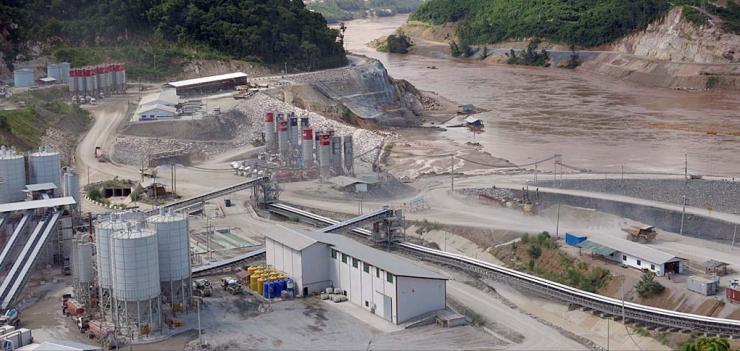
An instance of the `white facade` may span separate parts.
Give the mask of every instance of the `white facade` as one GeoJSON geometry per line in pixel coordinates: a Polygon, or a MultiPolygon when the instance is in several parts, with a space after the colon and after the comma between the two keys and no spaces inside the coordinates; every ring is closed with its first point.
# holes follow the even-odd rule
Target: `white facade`
{"type": "Polygon", "coordinates": [[[664,263],[660,263],[652,262],[646,259],[634,256],[627,253],[617,251],[613,255],[614,258],[609,258],[615,261],[620,262],[624,265],[642,270],[647,270],[653,272],[658,276],[664,276],[666,271],[666,265],[673,264],[678,265],[678,273],[685,273],[685,261],[677,258],[664,263]]]}
{"type": "Polygon", "coordinates": [[[412,262],[386,252],[371,248],[346,237],[334,234],[299,232],[280,227],[277,231],[266,234],[266,263],[275,269],[284,272],[295,281],[297,294],[301,295],[318,293],[329,287],[341,289],[345,291],[349,301],[394,324],[400,324],[427,313],[445,309],[446,305],[446,278],[417,266],[412,262]]]}
{"type": "Polygon", "coordinates": [[[146,105],[140,107],[136,112],[136,116],[139,121],[155,120],[164,119],[170,119],[174,118],[176,114],[176,110],[175,108],[163,105],[146,105]]]}

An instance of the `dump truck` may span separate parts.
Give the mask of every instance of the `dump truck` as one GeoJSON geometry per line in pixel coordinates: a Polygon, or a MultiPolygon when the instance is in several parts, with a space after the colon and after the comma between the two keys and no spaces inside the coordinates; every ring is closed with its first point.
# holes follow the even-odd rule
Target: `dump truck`
{"type": "Polygon", "coordinates": [[[66,316],[78,317],[84,315],[86,310],[85,305],[77,300],[70,297],[66,299],[63,298],[62,309],[62,313],[66,316]]]}
{"type": "Polygon", "coordinates": [[[652,241],[656,238],[657,234],[656,230],[655,230],[654,226],[646,226],[644,227],[635,227],[627,229],[623,229],[627,234],[627,239],[634,242],[639,242],[646,243],[652,241]]]}
{"type": "Polygon", "coordinates": [[[212,293],[211,288],[210,282],[206,279],[198,279],[193,282],[193,293],[195,296],[206,297],[211,296],[212,293]]]}
{"type": "Polygon", "coordinates": [[[0,317],[0,325],[11,325],[17,328],[20,324],[20,315],[19,311],[14,308],[13,308],[6,310],[4,314],[0,317]]]}
{"type": "Polygon", "coordinates": [[[92,320],[87,322],[87,336],[91,339],[95,339],[104,348],[108,349],[112,349],[116,347],[117,343],[114,335],[104,325],[102,321],[96,320],[92,320]]]}

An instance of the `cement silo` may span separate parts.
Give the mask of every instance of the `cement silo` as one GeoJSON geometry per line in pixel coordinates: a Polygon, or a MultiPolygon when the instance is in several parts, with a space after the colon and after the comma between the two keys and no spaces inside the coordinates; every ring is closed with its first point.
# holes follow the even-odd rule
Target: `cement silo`
{"type": "Polygon", "coordinates": [[[138,326],[140,331],[147,326],[149,330],[157,330],[161,329],[160,283],[158,254],[157,234],[153,230],[144,228],[140,225],[128,225],[127,229],[114,232],[111,238],[111,270],[114,318],[122,325],[138,326]]]}
{"type": "Polygon", "coordinates": [[[343,149],[344,169],[344,173],[347,175],[354,176],[353,161],[354,157],[353,150],[353,135],[345,135],[343,138],[343,149]]]}
{"type": "Polygon", "coordinates": [[[276,147],[275,123],[274,118],[274,112],[266,112],[264,119],[263,129],[265,141],[265,148],[268,153],[275,153],[277,148],[276,147]]]}
{"type": "Polygon", "coordinates": [[[302,152],[303,168],[312,168],[314,165],[314,143],[313,130],[310,128],[305,128],[302,132],[302,152]]]}
{"type": "Polygon", "coordinates": [[[27,68],[23,68],[14,70],[14,87],[31,87],[34,83],[34,70],[27,68]]]}
{"type": "Polygon", "coordinates": [[[71,66],[70,63],[66,62],[62,62],[57,64],[59,68],[60,76],[61,80],[63,83],[67,83],[69,81],[70,75],[71,66]]]}
{"type": "Polygon", "coordinates": [[[287,161],[288,156],[289,152],[288,127],[288,120],[278,120],[278,136],[279,152],[281,160],[287,161]]]}
{"type": "Polygon", "coordinates": [[[323,179],[330,177],[331,167],[331,152],[332,154],[331,145],[331,140],[332,138],[330,134],[325,132],[319,133],[319,144],[318,153],[320,166],[319,171],[320,177],[323,179]]]}
{"type": "Polygon", "coordinates": [[[338,176],[339,175],[343,175],[342,152],[342,138],[339,136],[331,136],[331,171],[332,175],[338,176]]]}
{"type": "Polygon", "coordinates": [[[64,169],[62,180],[63,188],[63,195],[74,198],[77,205],[76,206],[79,210],[80,202],[80,190],[79,177],[73,168],[68,167],[64,169]]]}
{"type": "Polygon", "coordinates": [[[57,188],[57,193],[61,192],[61,165],[60,154],[44,147],[40,147],[38,152],[32,153],[29,157],[29,171],[30,175],[29,180],[29,184],[54,183],[57,188]]]}
{"type": "Polygon", "coordinates": [[[93,250],[94,244],[83,238],[73,240],[71,248],[70,263],[73,281],[73,288],[76,296],[84,303],[89,303],[92,295],[91,287],[93,286],[95,279],[93,264],[93,250]]]}
{"type": "Polygon", "coordinates": [[[68,88],[70,96],[75,97],[78,95],[77,90],[76,70],[70,70],[69,73],[68,88]]]}
{"type": "Polygon", "coordinates": [[[299,144],[299,140],[300,130],[298,124],[298,118],[294,116],[291,116],[289,120],[289,140],[291,145],[293,149],[297,149],[297,148],[299,144]]]}
{"type": "Polygon", "coordinates": [[[0,149],[0,203],[16,202],[25,200],[26,195],[23,191],[26,184],[26,179],[25,164],[23,155],[16,153],[14,149],[9,149],[3,146],[0,149]]]}
{"type": "Polygon", "coordinates": [[[187,216],[162,210],[159,214],[148,218],[148,227],[156,232],[158,244],[159,275],[162,292],[162,298],[167,302],[173,305],[180,305],[184,310],[191,295],[191,276],[189,230],[187,216]]]}
{"type": "Polygon", "coordinates": [[[58,64],[50,64],[48,65],[47,66],[47,77],[53,78],[57,80],[57,82],[62,82],[60,68],[58,64]]]}

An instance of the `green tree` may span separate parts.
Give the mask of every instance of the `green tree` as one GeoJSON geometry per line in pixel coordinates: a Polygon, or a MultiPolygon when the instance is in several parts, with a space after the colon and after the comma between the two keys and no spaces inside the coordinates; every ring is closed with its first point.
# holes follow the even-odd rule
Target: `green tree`
{"type": "Polygon", "coordinates": [[[730,345],[728,340],[714,336],[710,337],[701,337],[697,339],[688,341],[683,344],[681,348],[682,351],[730,351],[730,345]]]}
{"type": "Polygon", "coordinates": [[[651,272],[645,272],[642,276],[640,281],[635,285],[636,290],[641,297],[649,297],[653,296],[658,295],[664,291],[665,287],[661,284],[655,280],[656,274],[651,272]]]}
{"type": "Polygon", "coordinates": [[[535,259],[539,258],[542,254],[542,250],[541,246],[538,245],[540,244],[533,244],[528,247],[527,251],[528,255],[532,258],[535,259]]]}

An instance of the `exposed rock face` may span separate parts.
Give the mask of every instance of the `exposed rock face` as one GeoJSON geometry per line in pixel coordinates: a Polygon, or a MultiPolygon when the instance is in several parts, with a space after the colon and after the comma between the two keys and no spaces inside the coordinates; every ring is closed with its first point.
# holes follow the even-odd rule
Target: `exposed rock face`
{"type": "Polygon", "coordinates": [[[669,11],[664,18],[649,25],[645,30],[634,33],[614,43],[612,49],[619,52],[631,54],[652,59],[680,62],[717,64],[722,63],[740,63],[740,35],[733,34],[724,32],[720,27],[717,18],[712,18],[706,25],[698,26],[683,18],[683,10],[680,6],[669,11]]]}

